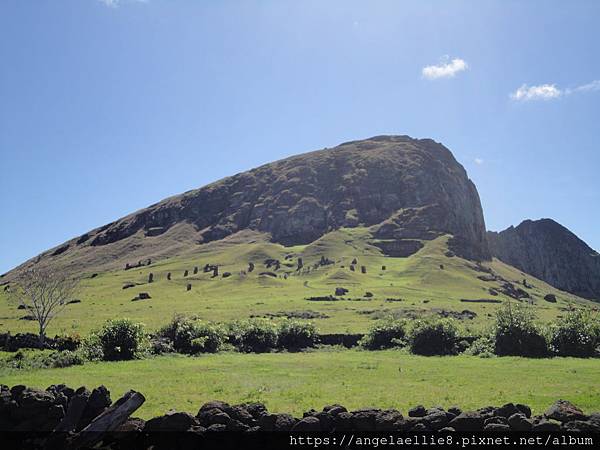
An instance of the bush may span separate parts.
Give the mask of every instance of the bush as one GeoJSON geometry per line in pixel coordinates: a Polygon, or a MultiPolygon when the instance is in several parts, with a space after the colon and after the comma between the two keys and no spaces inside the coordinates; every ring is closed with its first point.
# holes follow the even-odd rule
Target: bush
{"type": "Polygon", "coordinates": [[[598,327],[597,322],[590,312],[586,312],[582,310],[571,310],[565,317],[561,319],[552,327],[550,341],[551,348],[554,353],[560,356],[589,357],[594,356],[597,346],[600,345],[600,336],[598,336],[598,327]]]}
{"type": "Polygon", "coordinates": [[[496,314],[496,320],[494,332],[494,353],[500,356],[512,355],[516,356],[539,357],[547,356],[549,352],[548,343],[543,331],[534,323],[536,317],[532,309],[519,305],[512,305],[509,301],[496,314]]]}
{"type": "Polygon", "coordinates": [[[109,320],[97,334],[102,350],[104,360],[128,360],[138,357],[143,349],[145,343],[144,326],[140,323],[136,323],[128,319],[116,319],[109,320]]]}
{"type": "Polygon", "coordinates": [[[486,358],[494,356],[495,345],[494,344],[494,337],[491,333],[487,333],[474,340],[473,343],[463,352],[468,355],[475,356],[479,356],[483,358],[486,358]]]}
{"type": "Polygon", "coordinates": [[[304,348],[314,347],[318,342],[318,335],[317,330],[314,324],[309,322],[301,322],[297,320],[285,320],[280,324],[278,332],[278,347],[287,349],[288,350],[298,350],[304,348]]]}
{"type": "Polygon", "coordinates": [[[150,342],[150,350],[151,354],[158,355],[176,352],[173,346],[173,342],[170,339],[163,337],[158,336],[154,336],[150,342]]]}
{"type": "Polygon", "coordinates": [[[62,368],[71,366],[76,365],[84,365],[84,358],[80,353],[68,350],[61,351],[55,352],[49,355],[46,362],[47,366],[55,368],[62,368]]]}
{"type": "Polygon", "coordinates": [[[171,342],[174,350],[178,352],[190,354],[199,353],[213,353],[221,350],[227,338],[226,331],[221,325],[202,323],[190,318],[180,315],[176,315],[169,324],[162,328],[158,333],[159,338],[167,339],[171,342]]]}
{"type": "Polygon", "coordinates": [[[273,323],[264,319],[250,319],[250,320],[234,322],[230,325],[229,336],[230,342],[243,352],[253,352],[257,353],[266,352],[276,348],[278,339],[277,329],[273,323]]]}
{"type": "Polygon", "coordinates": [[[410,330],[408,338],[411,352],[415,354],[424,355],[442,355],[457,354],[456,344],[458,340],[459,334],[455,321],[451,319],[444,319],[430,320],[416,320],[410,330]]]}
{"type": "Polygon", "coordinates": [[[216,353],[222,348],[227,338],[226,332],[222,325],[214,324],[209,324],[199,323],[195,325],[193,332],[194,336],[191,342],[191,353],[216,353]]]}
{"type": "Polygon", "coordinates": [[[359,344],[363,347],[369,350],[378,350],[387,348],[403,346],[406,345],[406,322],[403,320],[397,320],[390,318],[375,323],[361,340],[359,344]]]}
{"type": "Polygon", "coordinates": [[[86,360],[91,361],[99,361],[104,359],[104,355],[102,345],[99,338],[98,334],[92,333],[82,341],[81,346],[79,351],[86,360]]]}
{"type": "Polygon", "coordinates": [[[78,349],[81,344],[81,336],[77,333],[72,333],[68,335],[64,334],[55,336],[54,340],[54,348],[60,351],[68,350],[69,351],[74,351],[78,349]]]}

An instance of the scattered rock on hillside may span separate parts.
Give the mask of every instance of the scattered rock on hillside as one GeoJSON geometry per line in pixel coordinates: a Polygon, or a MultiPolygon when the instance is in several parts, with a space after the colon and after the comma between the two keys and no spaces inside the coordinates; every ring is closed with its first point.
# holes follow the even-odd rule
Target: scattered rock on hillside
{"type": "Polygon", "coordinates": [[[137,296],[132,299],[132,301],[137,301],[142,300],[151,299],[151,297],[148,293],[144,292],[140,292],[137,296]]]}

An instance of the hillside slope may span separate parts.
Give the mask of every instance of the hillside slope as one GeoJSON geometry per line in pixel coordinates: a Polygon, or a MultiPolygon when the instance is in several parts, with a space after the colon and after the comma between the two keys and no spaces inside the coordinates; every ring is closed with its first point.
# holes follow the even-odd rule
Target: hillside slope
{"type": "Polygon", "coordinates": [[[536,221],[526,220],[516,227],[511,227],[498,233],[494,232],[488,232],[488,239],[493,255],[503,261],[537,277],[558,288],[582,297],[600,300],[600,254],[591,248],[574,234],[558,223],[550,219],[542,219],[536,221]]]}
{"type": "MultiPolygon", "coordinates": [[[[449,234],[421,242],[422,248],[408,257],[394,257],[383,254],[370,228],[344,228],[328,233],[310,244],[287,247],[270,241],[268,234],[245,230],[221,240],[192,247],[187,254],[127,270],[121,268],[85,278],[77,297],[81,302],[69,304],[64,313],[53,322],[50,332],[77,331],[84,334],[113,317],[127,317],[144,322],[151,330],[163,325],[177,312],[215,321],[228,321],[253,317],[281,318],[292,317],[314,321],[323,333],[365,332],[374,320],[386,317],[413,318],[426,316],[455,317],[469,327],[480,328],[489,325],[497,308],[507,301],[532,305],[542,320],[555,318],[571,307],[594,307],[593,303],[560,291],[498,260],[478,263],[448,253],[449,234]],[[150,299],[133,301],[142,292],[149,294],[150,299]],[[553,294],[557,301],[546,301],[546,294],[553,294]],[[218,266],[217,277],[211,266],[218,266]],[[337,293],[337,288],[348,289],[337,293]]],[[[27,314],[0,290],[0,329],[15,331],[35,331],[34,323],[21,319],[27,314]]]]}

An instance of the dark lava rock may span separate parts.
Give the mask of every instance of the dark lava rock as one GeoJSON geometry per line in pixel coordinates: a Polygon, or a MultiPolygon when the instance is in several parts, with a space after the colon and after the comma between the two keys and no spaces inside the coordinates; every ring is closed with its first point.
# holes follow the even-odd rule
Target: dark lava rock
{"type": "Polygon", "coordinates": [[[584,420],[586,417],[582,411],[577,407],[568,401],[564,400],[557,400],[545,413],[545,417],[556,420],[560,422],[567,422],[575,420],[584,420]]]}
{"type": "Polygon", "coordinates": [[[385,410],[376,415],[375,420],[375,431],[399,431],[403,427],[404,423],[403,416],[398,410],[391,409],[389,410],[385,410]]]}
{"type": "Polygon", "coordinates": [[[531,414],[532,414],[531,408],[527,405],[523,404],[517,404],[515,405],[519,412],[520,412],[525,415],[526,418],[531,418],[531,414]]]}
{"type": "Polygon", "coordinates": [[[459,415],[449,422],[448,426],[453,428],[460,432],[463,431],[479,431],[483,429],[484,421],[484,416],[479,412],[475,412],[472,411],[468,412],[463,412],[459,415]]]}
{"type": "Polygon", "coordinates": [[[262,432],[263,431],[290,431],[296,423],[296,419],[294,419],[291,415],[287,414],[270,414],[259,417],[258,424],[262,432]]]}
{"type": "Polygon", "coordinates": [[[462,411],[459,407],[455,406],[453,406],[448,409],[448,412],[454,414],[452,415],[457,416],[461,414],[462,412],[462,411]]]}
{"type": "Polygon", "coordinates": [[[371,431],[375,429],[376,419],[381,411],[377,409],[361,409],[352,412],[354,426],[357,431],[371,431]]]}
{"type": "Polygon", "coordinates": [[[304,418],[298,422],[293,426],[292,431],[299,432],[317,432],[321,431],[321,426],[319,418],[315,417],[309,417],[304,418]]]}
{"type": "Polygon", "coordinates": [[[503,432],[501,433],[509,432],[511,431],[511,427],[509,425],[498,423],[491,423],[484,426],[483,430],[487,432],[503,432]]]}
{"type": "Polygon", "coordinates": [[[185,412],[170,411],[165,415],[153,418],[146,422],[144,428],[144,432],[172,431],[176,431],[180,432],[189,430],[193,426],[199,426],[200,424],[197,418],[190,414],[185,412]]]}
{"type": "Polygon", "coordinates": [[[557,432],[561,430],[561,427],[559,423],[546,420],[543,420],[539,422],[532,425],[532,431],[537,432],[557,432]]]}
{"type": "Polygon", "coordinates": [[[410,417],[424,417],[427,413],[426,409],[423,405],[419,405],[410,409],[409,408],[408,415],[410,417]]]}
{"type": "Polygon", "coordinates": [[[507,418],[514,414],[521,412],[513,403],[508,403],[493,411],[495,416],[499,416],[507,418]]]}
{"type": "Polygon", "coordinates": [[[441,410],[436,411],[432,412],[427,415],[423,417],[423,423],[425,423],[429,429],[436,430],[443,428],[448,424],[450,420],[447,413],[441,410]]]}
{"type": "Polygon", "coordinates": [[[508,418],[508,422],[511,428],[516,431],[531,431],[532,427],[532,423],[528,420],[524,414],[520,413],[515,413],[508,418]]]}
{"type": "Polygon", "coordinates": [[[544,296],[544,300],[548,302],[555,303],[557,302],[557,299],[555,295],[553,294],[547,294],[544,296]]]}
{"type": "Polygon", "coordinates": [[[600,425],[596,423],[591,421],[577,420],[573,420],[562,424],[561,431],[565,431],[571,433],[584,433],[589,434],[596,433],[600,433],[600,425]]]}

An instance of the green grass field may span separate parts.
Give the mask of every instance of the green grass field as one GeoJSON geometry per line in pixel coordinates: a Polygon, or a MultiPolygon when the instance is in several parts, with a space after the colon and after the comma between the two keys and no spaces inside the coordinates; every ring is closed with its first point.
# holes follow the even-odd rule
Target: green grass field
{"type": "Polygon", "coordinates": [[[300,353],[246,354],[229,353],[197,357],[165,356],[136,361],[91,363],[67,368],[20,371],[3,369],[0,373],[0,383],[9,385],[22,384],[44,388],[51,384],[63,383],[75,387],[84,385],[90,388],[103,384],[108,387],[114,400],[129,389],[139,390],[148,399],[138,414],[145,419],[172,409],[196,413],[203,402],[218,399],[233,403],[263,401],[273,412],[289,412],[298,415],[311,408],[317,409],[332,403],[340,403],[350,408],[373,406],[384,408],[393,407],[405,412],[416,404],[448,406],[458,405],[464,408],[476,408],[488,405],[499,405],[510,401],[529,404],[536,413],[541,413],[558,398],[568,399],[587,411],[600,411],[600,360],[563,358],[537,360],[513,357],[485,359],[465,356],[445,357],[419,357],[396,351],[371,352],[354,350],[337,350],[300,353]]]}
{"type": "MultiPolygon", "coordinates": [[[[198,246],[185,255],[159,261],[141,268],[100,273],[95,277],[84,279],[78,297],[82,302],[70,305],[51,325],[47,334],[76,331],[84,335],[110,318],[127,317],[143,322],[152,330],[164,324],[176,313],[194,315],[209,321],[227,321],[258,315],[313,311],[328,317],[314,320],[321,332],[364,332],[375,319],[390,314],[401,315],[410,312],[420,314],[436,309],[452,311],[470,310],[477,314],[476,319],[463,321],[467,327],[480,328],[488,324],[498,305],[486,303],[463,303],[460,299],[509,299],[503,295],[491,297],[487,289],[501,285],[499,281],[482,281],[479,277],[486,274],[474,269],[474,263],[457,257],[446,257],[448,236],[424,242],[425,246],[418,253],[406,258],[384,256],[376,246],[366,228],[354,228],[335,231],[306,246],[285,247],[271,243],[259,235],[242,236],[198,246]],[[349,289],[348,300],[336,301],[307,301],[307,297],[331,295],[337,286],[349,289]],[[207,263],[220,265],[220,273],[231,272],[230,278],[211,278],[210,273],[202,273],[202,267],[207,263]],[[262,262],[269,258],[280,259],[282,264],[275,277],[259,274],[269,271],[262,262]],[[335,264],[311,268],[322,256],[335,260],[335,264]],[[130,301],[140,292],[148,292],[152,298],[144,301],[130,301]],[[250,260],[256,264],[255,272],[244,274],[250,260]],[[305,270],[296,272],[298,257],[303,258],[305,270]],[[348,268],[355,257],[359,260],[354,273],[348,268]],[[140,284],[124,291],[121,287],[128,282],[140,284]],[[147,283],[149,272],[154,274],[154,283],[147,283]],[[374,293],[373,299],[363,298],[367,291],[374,293]],[[360,273],[360,265],[367,266],[367,274],[360,273]],[[192,291],[186,292],[186,283],[192,283],[192,291]],[[201,270],[197,275],[192,274],[195,265],[201,270]],[[172,281],[165,279],[168,272],[172,272],[172,281]],[[189,277],[183,277],[184,270],[189,270],[189,277]],[[403,299],[390,303],[387,298],[403,299]]],[[[483,264],[509,281],[520,284],[525,277],[533,287],[527,289],[542,321],[554,318],[572,304],[589,307],[598,305],[555,289],[498,261],[483,264]],[[542,299],[547,292],[557,294],[558,303],[548,303],[542,299]]],[[[0,293],[0,330],[35,331],[34,322],[19,319],[25,315],[15,301],[0,293]]]]}

